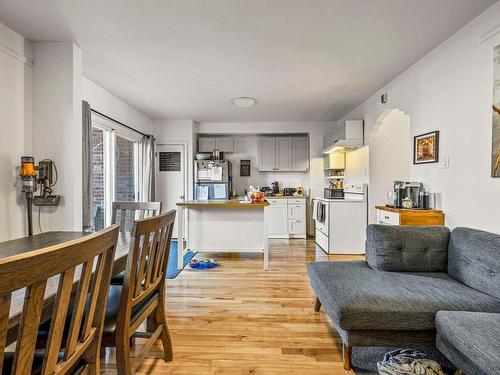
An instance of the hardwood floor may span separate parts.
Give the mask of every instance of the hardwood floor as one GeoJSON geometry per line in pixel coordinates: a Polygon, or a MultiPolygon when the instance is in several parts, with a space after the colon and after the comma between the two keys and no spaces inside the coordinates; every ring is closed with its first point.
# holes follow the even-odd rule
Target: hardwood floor
{"type": "MultiPolygon", "coordinates": [[[[306,269],[307,263],[317,260],[347,260],[363,258],[358,256],[328,256],[321,250],[316,248],[313,240],[270,240],[270,271],[262,271],[262,256],[255,254],[197,254],[198,258],[211,257],[220,262],[221,266],[210,271],[198,271],[184,270],[175,280],[167,280],[167,319],[173,342],[174,360],[169,363],[164,363],[159,340],[155,345],[143,363],[138,369],[138,373],[172,374],[236,374],[284,374],[289,375],[302,374],[354,374],[343,370],[341,360],[341,352],[337,342],[338,335],[324,311],[314,312],[315,297],[309,285],[306,269]]],[[[105,373],[116,373],[114,349],[109,349],[102,367],[105,373]]],[[[137,339],[137,348],[142,340],[137,339]]]]}

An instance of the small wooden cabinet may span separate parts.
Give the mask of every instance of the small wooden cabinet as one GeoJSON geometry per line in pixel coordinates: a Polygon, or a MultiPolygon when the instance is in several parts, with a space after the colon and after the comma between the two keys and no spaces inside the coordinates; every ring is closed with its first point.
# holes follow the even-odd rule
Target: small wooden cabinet
{"type": "Polygon", "coordinates": [[[259,171],[264,172],[269,171],[278,172],[276,171],[285,172],[289,171],[304,172],[309,171],[309,137],[305,136],[279,136],[275,137],[269,136],[262,136],[259,140],[259,171]]]}
{"type": "Polygon", "coordinates": [[[377,224],[394,225],[423,226],[444,226],[445,220],[445,214],[440,210],[420,210],[388,207],[384,206],[376,206],[377,214],[377,224]]]}

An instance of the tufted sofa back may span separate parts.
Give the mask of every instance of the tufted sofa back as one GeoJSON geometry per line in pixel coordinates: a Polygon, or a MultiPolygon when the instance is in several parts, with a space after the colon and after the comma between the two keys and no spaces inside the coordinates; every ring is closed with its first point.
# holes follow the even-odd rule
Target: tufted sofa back
{"type": "Polygon", "coordinates": [[[444,227],[422,227],[396,226],[372,224],[367,226],[366,255],[366,261],[371,268],[382,271],[409,272],[447,272],[448,250],[448,245],[450,234],[449,228],[444,227]]]}
{"type": "Polygon", "coordinates": [[[451,234],[448,255],[448,273],[454,278],[466,285],[472,288],[495,297],[500,298],[500,235],[474,229],[466,228],[455,228],[451,234]]]}

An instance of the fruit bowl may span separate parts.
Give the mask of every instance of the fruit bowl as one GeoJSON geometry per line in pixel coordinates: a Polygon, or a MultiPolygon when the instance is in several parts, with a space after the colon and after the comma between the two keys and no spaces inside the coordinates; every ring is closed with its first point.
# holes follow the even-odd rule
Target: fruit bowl
{"type": "Polygon", "coordinates": [[[251,201],[251,203],[258,203],[262,202],[265,197],[265,195],[263,192],[257,191],[258,192],[253,192],[249,194],[249,197],[251,201]]]}

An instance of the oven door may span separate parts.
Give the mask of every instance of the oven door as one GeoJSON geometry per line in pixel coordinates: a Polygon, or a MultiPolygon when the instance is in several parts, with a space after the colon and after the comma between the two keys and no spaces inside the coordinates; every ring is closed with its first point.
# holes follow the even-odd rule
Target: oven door
{"type": "Polygon", "coordinates": [[[318,230],[327,236],[329,235],[329,205],[328,203],[323,201],[315,200],[315,206],[316,204],[315,211],[316,214],[315,219],[315,226],[317,230],[318,230]],[[324,216],[322,221],[320,221],[320,219],[320,215],[324,216]]]}

